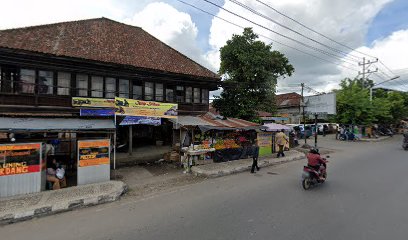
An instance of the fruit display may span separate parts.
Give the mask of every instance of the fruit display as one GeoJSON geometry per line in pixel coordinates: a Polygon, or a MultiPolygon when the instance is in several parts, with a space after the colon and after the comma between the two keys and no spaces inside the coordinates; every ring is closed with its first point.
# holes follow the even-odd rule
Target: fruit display
{"type": "Polygon", "coordinates": [[[240,144],[239,146],[235,141],[236,140],[230,139],[224,139],[226,140],[221,140],[217,141],[217,142],[214,146],[214,147],[216,150],[227,149],[236,148],[240,148],[240,144]]]}

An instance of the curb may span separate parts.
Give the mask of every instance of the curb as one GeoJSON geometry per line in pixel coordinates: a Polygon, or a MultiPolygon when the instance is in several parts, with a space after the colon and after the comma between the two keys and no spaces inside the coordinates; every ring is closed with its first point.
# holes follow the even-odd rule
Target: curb
{"type": "Polygon", "coordinates": [[[387,137],[374,138],[364,139],[360,139],[359,142],[378,142],[386,140],[392,137],[388,136],[385,136],[387,137]]]}
{"type": "MultiPolygon", "coordinates": [[[[232,169],[226,170],[218,170],[206,171],[198,168],[194,168],[194,166],[192,170],[193,172],[196,176],[201,176],[209,178],[215,178],[234,174],[249,171],[251,168],[251,164],[248,166],[240,166],[232,169]]],[[[284,157],[281,161],[273,161],[275,158],[270,161],[271,160],[262,159],[258,160],[259,167],[264,167],[280,165],[286,163],[300,160],[305,158],[305,154],[301,152],[295,151],[298,153],[296,153],[292,156],[288,157],[284,157]]]]}
{"type": "Polygon", "coordinates": [[[75,209],[93,206],[106,203],[115,201],[119,199],[128,190],[127,186],[124,182],[118,181],[111,181],[115,186],[112,192],[107,193],[97,196],[92,196],[76,199],[66,202],[57,202],[53,204],[49,204],[42,205],[36,208],[24,210],[20,212],[10,213],[0,216],[0,226],[3,225],[14,223],[31,219],[55,214],[70,211],[75,209]]]}

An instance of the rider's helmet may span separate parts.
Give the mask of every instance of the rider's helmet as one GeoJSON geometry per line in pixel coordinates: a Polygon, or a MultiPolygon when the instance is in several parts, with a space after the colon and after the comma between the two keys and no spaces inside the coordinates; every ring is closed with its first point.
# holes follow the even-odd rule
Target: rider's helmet
{"type": "Polygon", "coordinates": [[[316,148],[311,148],[310,151],[310,153],[315,154],[319,154],[319,150],[316,148]]]}

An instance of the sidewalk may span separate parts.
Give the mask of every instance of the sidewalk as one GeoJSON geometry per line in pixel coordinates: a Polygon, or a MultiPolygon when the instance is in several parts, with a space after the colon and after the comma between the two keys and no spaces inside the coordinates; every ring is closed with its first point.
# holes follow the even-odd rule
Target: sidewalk
{"type": "Polygon", "coordinates": [[[37,217],[63,212],[82,207],[95,205],[118,200],[121,195],[126,191],[126,185],[120,181],[111,181],[107,182],[71,187],[58,190],[48,191],[4,198],[0,198],[0,225],[21,221],[37,217]]]}
{"type": "Polygon", "coordinates": [[[361,138],[360,141],[365,142],[377,142],[385,140],[391,137],[389,136],[381,136],[377,138],[361,138]]]}
{"type": "MultiPolygon", "coordinates": [[[[193,174],[200,176],[211,177],[219,177],[231,174],[247,171],[249,172],[252,164],[252,159],[244,159],[238,160],[228,162],[207,164],[205,165],[193,166],[191,170],[193,174]]],[[[275,153],[270,157],[260,158],[258,161],[258,165],[260,168],[269,166],[276,165],[305,158],[305,154],[295,150],[291,150],[286,152],[285,153],[285,157],[277,158],[275,153]]]]}

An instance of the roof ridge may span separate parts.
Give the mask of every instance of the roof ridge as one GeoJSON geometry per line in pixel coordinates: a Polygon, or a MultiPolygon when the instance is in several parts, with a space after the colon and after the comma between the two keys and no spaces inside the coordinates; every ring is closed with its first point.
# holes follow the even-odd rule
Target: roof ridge
{"type": "MultiPolygon", "coordinates": [[[[18,27],[5,29],[1,29],[0,32],[12,31],[17,30],[30,29],[41,28],[45,27],[61,25],[71,23],[85,22],[102,20],[114,22],[115,23],[127,25],[127,24],[122,23],[102,16],[102,17],[95,18],[91,18],[78,20],[72,20],[60,22],[51,23],[43,24],[36,25],[32,26],[18,27]]],[[[135,26],[129,25],[130,26],[138,28],[140,28],[139,26],[135,26]]]]}

